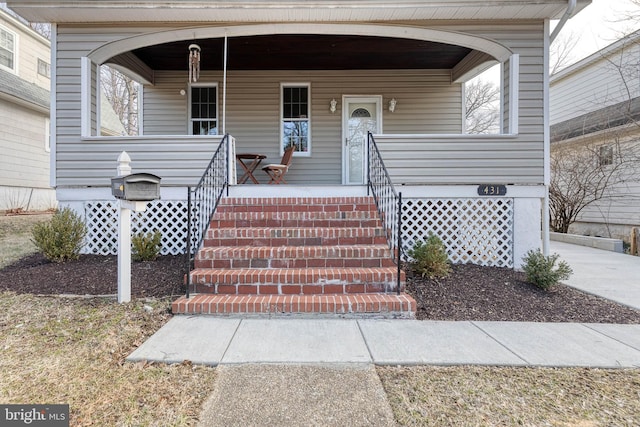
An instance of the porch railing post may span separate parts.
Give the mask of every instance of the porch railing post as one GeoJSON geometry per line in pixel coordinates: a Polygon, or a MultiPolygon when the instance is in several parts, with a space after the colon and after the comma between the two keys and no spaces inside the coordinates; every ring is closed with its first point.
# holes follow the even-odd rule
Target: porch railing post
{"type": "Polygon", "coordinates": [[[402,232],[402,192],[398,192],[398,201],[397,216],[398,214],[397,223],[397,269],[397,294],[399,295],[401,292],[400,288],[401,284],[401,270],[402,232]]]}
{"type": "Polygon", "coordinates": [[[187,300],[190,296],[191,278],[190,272],[191,268],[191,239],[192,217],[192,208],[191,191],[191,187],[187,187],[187,211],[187,238],[186,253],[187,257],[186,280],[186,296],[187,300]]]}
{"type": "Polygon", "coordinates": [[[370,190],[371,182],[371,165],[370,152],[371,136],[371,132],[367,132],[366,156],[367,162],[367,196],[370,196],[370,194],[371,188],[370,190]]]}

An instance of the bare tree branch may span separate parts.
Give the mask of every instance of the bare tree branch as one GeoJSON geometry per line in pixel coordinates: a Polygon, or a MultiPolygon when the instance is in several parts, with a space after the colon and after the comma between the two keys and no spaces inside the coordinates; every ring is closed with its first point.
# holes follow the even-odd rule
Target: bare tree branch
{"type": "Polygon", "coordinates": [[[572,55],[579,40],[579,39],[574,32],[562,32],[554,41],[549,48],[550,66],[549,74],[552,75],[564,68],[573,63],[576,58],[572,55]]]}
{"type": "Polygon", "coordinates": [[[112,68],[107,66],[102,66],[100,76],[101,85],[103,93],[123,125],[128,135],[138,135],[138,96],[139,86],[135,81],[112,68]]]}
{"type": "Polygon", "coordinates": [[[498,105],[500,90],[498,86],[492,82],[478,79],[466,85],[465,89],[466,123],[466,131],[470,134],[480,134],[497,132],[499,128],[499,105],[498,105]]]}

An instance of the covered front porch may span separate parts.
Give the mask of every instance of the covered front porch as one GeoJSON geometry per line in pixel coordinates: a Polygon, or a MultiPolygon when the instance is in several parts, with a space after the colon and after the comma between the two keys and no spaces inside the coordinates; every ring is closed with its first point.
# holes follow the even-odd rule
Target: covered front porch
{"type": "MultiPolygon", "coordinates": [[[[368,131],[378,135],[410,135],[423,137],[420,143],[411,145],[421,151],[435,151],[457,161],[439,165],[438,183],[454,182],[455,169],[482,168],[495,173],[494,159],[499,163],[509,159],[491,158],[498,150],[465,134],[464,83],[492,65],[501,64],[501,121],[495,136],[518,134],[519,55],[500,40],[493,40],[477,32],[461,32],[452,27],[424,28],[403,25],[314,23],[306,24],[284,23],[276,26],[265,24],[173,28],[113,39],[96,47],[81,59],[81,142],[56,153],[57,186],[79,185],[74,170],[75,149],[91,155],[90,162],[111,161],[103,147],[127,146],[135,162],[146,163],[141,168],[163,177],[163,185],[188,185],[206,165],[217,145],[215,135],[233,135],[235,153],[255,153],[264,156],[263,164],[280,162],[286,146],[295,146],[292,166],[287,174],[287,182],[296,185],[364,185],[366,181],[365,137],[368,131]],[[98,77],[104,68],[116,69],[141,84],[138,135],[103,137],[96,134],[101,118],[97,100],[103,94],[98,77]],[[484,163],[464,157],[465,147],[449,144],[452,134],[463,143],[469,142],[475,152],[484,150],[484,163]],[[198,48],[197,70],[185,65],[194,45],[198,48]]],[[[430,182],[421,169],[408,172],[398,184],[430,182]]],[[[390,138],[387,151],[395,151],[399,139],[390,138]]],[[[261,183],[269,181],[266,175],[258,171],[255,178],[261,183]]],[[[517,158],[518,146],[506,148],[517,158]]],[[[406,161],[416,158],[413,153],[406,152],[406,161]]]]}

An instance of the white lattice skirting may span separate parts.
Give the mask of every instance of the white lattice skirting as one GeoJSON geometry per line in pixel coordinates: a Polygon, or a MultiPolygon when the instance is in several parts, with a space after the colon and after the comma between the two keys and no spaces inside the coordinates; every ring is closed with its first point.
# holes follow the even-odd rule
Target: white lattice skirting
{"type": "MultiPolygon", "coordinates": [[[[441,238],[446,246],[450,260],[454,263],[470,263],[489,266],[513,267],[514,259],[513,241],[514,213],[514,203],[512,198],[462,198],[458,199],[405,199],[403,205],[403,246],[406,251],[417,241],[426,238],[430,232],[441,238]]],[[[187,223],[187,201],[172,201],[162,200],[150,202],[145,212],[132,212],[132,233],[146,232],[160,230],[162,237],[162,254],[183,254],[186,249],[187,223]]],[[[108,255],[117,254],[118,214],[116,201],[91,201],[85,203],[85,216],[88,229],[87,243],[83,250],[84,253],[108,255]]]]}
{"type": "Polygon", "coordinates": [[[424,240],[431,233],[437,235],[445,244],[449,258],[453,264],[468,263],[486,266],[513,267],[514,263],[513,235],[514,223],[514,203],[512,198],[464,198],[462,199],[407,199],[403,201],[402,236],[404,250],[410,249],[416,241],[424,240]]]}
{"type": "MultiPolygon", "coordinates": [[[[132,212],[132,234],[151,232],[157,230],[161,231],[162,239],[161,254],[165,255],[169,254],[174,255],[185,253],[187,233],[187,201],[167,201],[163,200],[150,202],[145,212],[132,212]]],[[[118,203],[113,201],[91,201],[84,204],[85,215],[88,232],[83,253],[106,255],[117,255],[118,239],[118,203]]]]}

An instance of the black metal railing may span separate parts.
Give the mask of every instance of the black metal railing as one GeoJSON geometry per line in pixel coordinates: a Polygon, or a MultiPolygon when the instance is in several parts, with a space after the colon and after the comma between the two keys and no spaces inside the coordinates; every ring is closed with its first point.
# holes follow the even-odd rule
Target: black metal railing
{"type": "Polygon", "coordinates": [[[189,298],[191,286],[191,278],[190,274],[196,254],[203,242],[205,234],[209,226],[212,217],[222,196],[226,192],[228,197],[229,179],[229,137],[227,133],[223,138],[196,187],[188,187],[187,207],[188,211],[187,226],[187,242],[186,256],[187,260],[186,279],[186,297],[189,298]]]}
{"type": "Polygon", "coordinates": [[[382,159],[373,135],[369,131],[367,141],[367,155],[368,161],[367,178],[368,194],[372,194],[386,233],[387,241],[394,256],[398,271],[397,274],[397,285],[396,289],[398,294],[400,293],[402,249],[402,193],[397,193],[382,159]]]}

